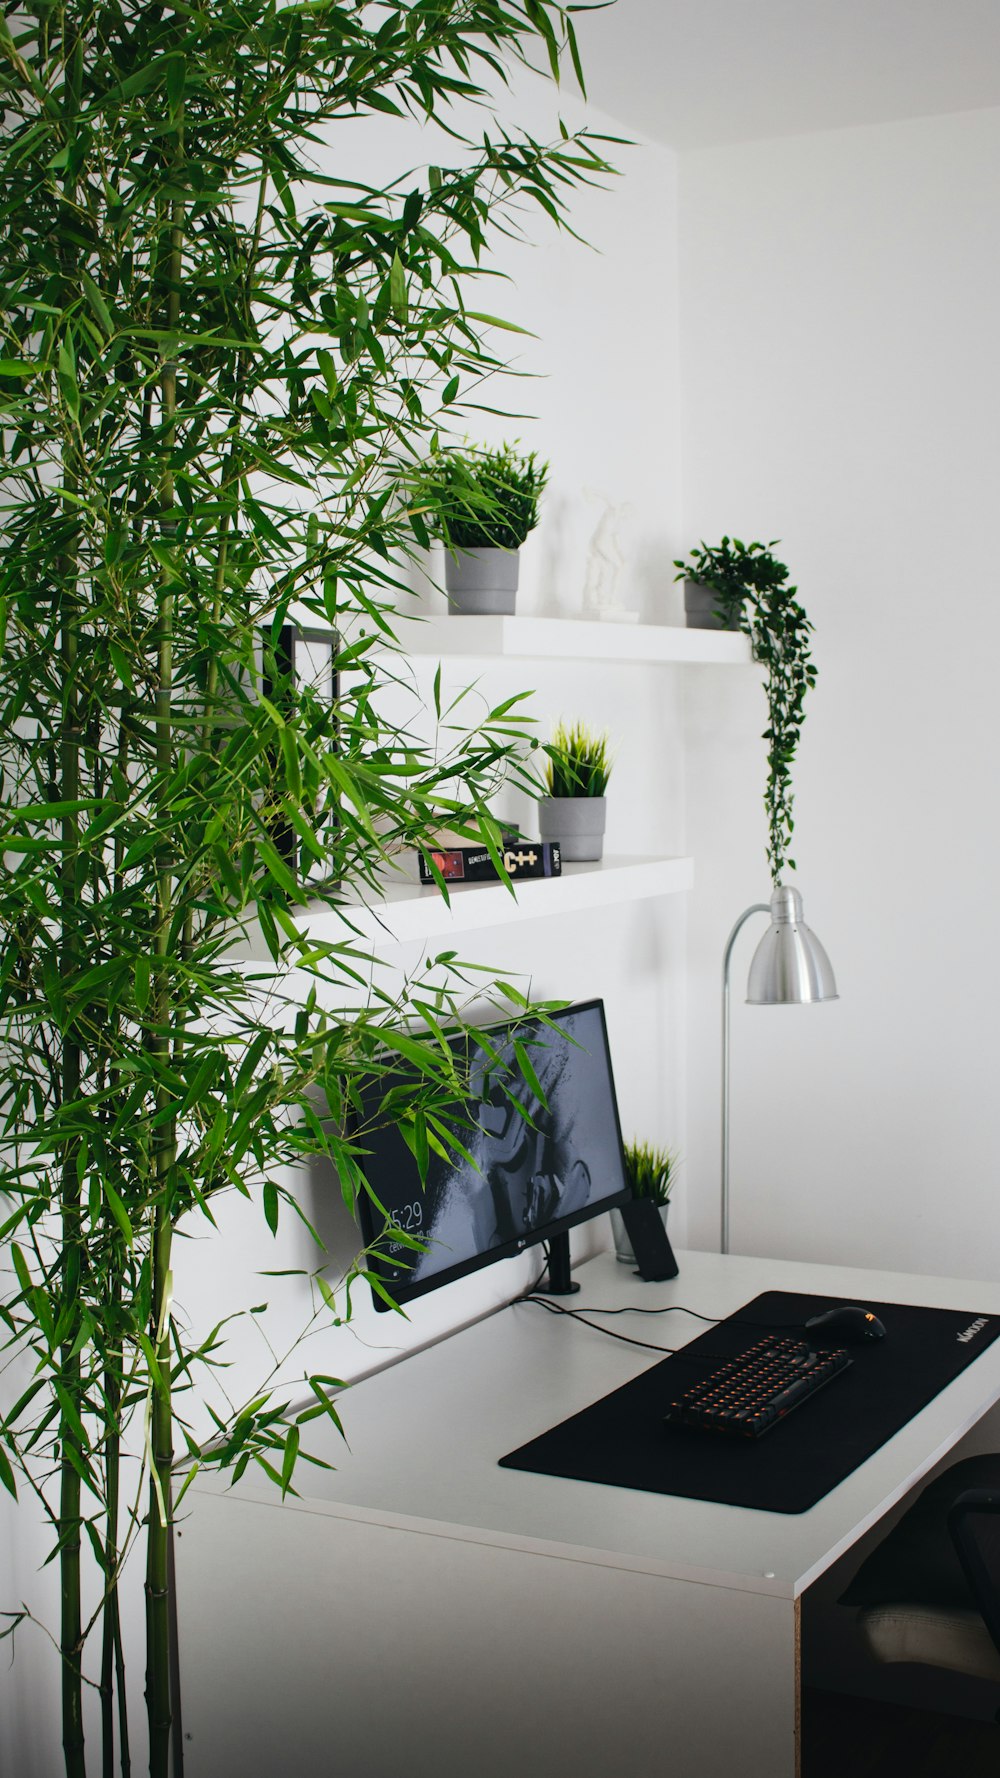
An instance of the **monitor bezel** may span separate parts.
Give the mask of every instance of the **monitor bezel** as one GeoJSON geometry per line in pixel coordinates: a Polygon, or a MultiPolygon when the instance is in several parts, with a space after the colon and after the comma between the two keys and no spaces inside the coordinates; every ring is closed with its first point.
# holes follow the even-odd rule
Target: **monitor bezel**
{"type": "MultiPolygon", "coordinates": [[[[366,1267],[400,1307],[503,1260],[512,1259],[632,1200],[632,1190],[626,1185],[623,1189],[575,1211],[540,1225],[538,1229],[445,1267],[421,1279],[391,1278],[380,1270],[377,1251],[367,1255],[366,1267]]],[[[555,1024],[570,1014],[596,1011],[599,1015],[609,1078],[614,1119],[614,1136],[624,1179],[626,1170],[620,1112],[604,1002],[599,996],[540,1015],[527,1012],[481,1026],[483,1033],[491,1036],[512,1028],[521,1028],[533,1019],[538,1025],[555,1024]]],[[[356,1195],[356,1216],[366,1250],[387,1231],[368,1193],[361,1191],[356,1195]]],[[[391,1306],[373,1289],[375,1309],[387,1312],[391,1306]]],[[[367,1155],[357,1157],[360,1171],[368,1178],[367,1155]]],[[[356,1120],[351,1116],[348,1128],[353,1139],[356,1120]]],[[[414,1159],[414,1177],[420,1182],[414,1159]]],[[[474,1036],[474,1027],[467,1034],[474,1036]]]]}

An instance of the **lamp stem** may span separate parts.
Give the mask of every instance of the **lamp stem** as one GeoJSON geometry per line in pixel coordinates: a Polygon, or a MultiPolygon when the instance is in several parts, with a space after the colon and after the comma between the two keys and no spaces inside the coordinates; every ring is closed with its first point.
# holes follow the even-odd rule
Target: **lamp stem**
{"type": "Polygon", "coordinates": [[[722,996],[722,1061],[721,1180],[721,1235],[720,1252],[729,1253],[729,1206],[730,1200],[729,1167],[730,1079],[730,966],[735,941],[747,920],[756,913],[770,914],[769,904],[757,903],[746,909],[733,926],[724,952],[722,996]]]}

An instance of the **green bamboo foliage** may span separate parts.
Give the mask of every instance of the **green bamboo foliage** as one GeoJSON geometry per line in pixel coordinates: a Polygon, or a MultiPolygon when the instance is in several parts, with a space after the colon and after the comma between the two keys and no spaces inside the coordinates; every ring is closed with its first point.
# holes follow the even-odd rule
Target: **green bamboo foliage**
{"type": "MultiPolygon", "coordinates": [[[[29,1383],[0,1419],[0,1483],[44,1502],[62,1569],[63,1750],[70,1778],[87,1773],[81,1690],[90,1676],[101,1688],[102,1772],[130,1770],[117,1582],[130,1548],[145,1542],[150,1773],[165,1778],[171,1751],[168,1534],[178,1492],[199,1466],[259,1467],[287,1492],[312,1418],[336,1415],[334,1378],[310,1377],[308,1400],[270,1388],[216,1416],[210,1444],[192,1434],[182,1402],[220,1358],[220,1329],[190,1349],[172,1311],[174,1233],[184,1217],[210,1223],[220,1193],[253,1197],[271,1229],[297,1206],[278,1169],[321,1150],[335,1161],[348,1204],[364,1184],[342,1122],[362,1077],[386,1071],[386,1049],[417,1064],[421,1089],[382,1108],[402,1121],[419,1160],[463,1088],[444,1034],[466,1018],[466,972],[359,996],[366,965],[347,923],[342,943],[309,943],[297,921],[310,875],[333,908],[355,887],[374,889],[387,858],[447,826],[493,834],[486,798],[524,756],[525,720],[513,697],[472,730],[439,706],[435,734],[414,736],[387,721],[379,689],[394,678],[402,565],[435,516],[406,510],[407,475],[439,447],[439,420],[502,363],[491,318],[474,307],[470,288],[492,234],[521,231],[532,214],[563,224],[574,188],[607,172],[600,139],[567,133],[543,145],[479,116],[469,138],[452,119],[448,165],[413,170],[384,190],[349,177],[351,124],[360,115],[432,117],[502,86],[510,60],[578,61],[569,11],[549,0],[416,0],[414,5],[194,1],[176,11],[143,1],[38,3],[0,18],[4,126],[0,222],[0,340],[4,553],[0,576],[0,755],[4,864],[0,880],[0,1194],[5,1355],[30,1355],[29,1383]],[[277,643],[295,617],[335,633],[340,699],[292,677],[277,643]],[[234,950],[246,928],[261,933],[277,980],[290,964],[311,986],[294,1001],[259,1000],[234,950]]],[[[350,1313],[322,1276],[318,1254],[314,1288],[331,1317],[350,1313]]]]}

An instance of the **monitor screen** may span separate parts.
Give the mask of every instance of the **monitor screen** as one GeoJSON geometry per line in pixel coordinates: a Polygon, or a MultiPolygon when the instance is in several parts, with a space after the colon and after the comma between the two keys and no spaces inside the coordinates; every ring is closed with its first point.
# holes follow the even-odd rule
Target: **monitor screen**
{"type": "MultiPolygon", "coordinates": [[[[398,1304],[553,1236],[628,1199],[621,1133],[602,1002],[594,1000],[553,1014],[550,1023],[524,1016],[508,1025],[488,1027],[485,1045],[472,1045],[467,1076],[473,1092],[454,1134],[467,1154],[430,1155],[425,1185],[421,1186],[416,1161],[396,1126],[359,1130],[364,1174],[390,1219],[387,1227],[376,1206],[361,1193],[358,1200],[359,1221],[366,1246],[377,1248],[368,1264],[398,1304]],[[517,1062],[514,1037],[524,1048],[544,1099],[540,1099],[517,1062]],[[393,1238],[393,1226],[419,1239],[425,1250],[418,1253],[393,1238]]],[[[387,1083],[380,1081],[367,1102],[365,1124],[376,1109],[387,1083]]]]}

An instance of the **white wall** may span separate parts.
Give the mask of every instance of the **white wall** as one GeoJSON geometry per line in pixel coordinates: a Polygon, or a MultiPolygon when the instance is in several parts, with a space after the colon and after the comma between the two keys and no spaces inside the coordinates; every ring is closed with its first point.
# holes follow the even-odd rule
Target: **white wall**
{"type": "MultiPolygon", "coordinates": [[[[482,438],[518,437],[552,463],[552,482],[541,525],[523,554],[523,609],[579,612],[590,540],[602,509],[584,490],[632,507],[621,519],[628,560],[621,594],[634,607],[654,608],[680,538],[679,405],[676,298],[675,161],[666,149],[638,145],[619,156],[625,172],[608,193],[586,193],[574,207],[573,220],[592,246],[558,237],[540,215],[532,232],[545,245],[509,247],[500,262],[513,281],[480,304],[528,324],[538,339],[518,345],[519,367],[541,371],[543,380],[496,389],[497,405],[528,408],[534,422],[483,421],[482,438]],[[643,374],[634,374],[634,341],[643,341],[643,374]]],[[[604,995],[627,1134],[683,1144],[683,954],[686,912],[680,900],[472,935],[462,954],[507,974],[521,972],[539,995],[604,995]]],[[[498,697],[524,687],[535,689],[543,733],[555,715],[580,715],[611,730],[619,749],[608,828],[608,850],[683,851],[682,689],[676,670],[612,666],[515,663],[486,672],[483,692],[498,697]]],[[[178,1308],[202,1331],[230,1309],[269,1297],[276,1306],[269,1333],[279,1350],[309,1315],[306,1287],[256,1280],[259,1268],[316,1264],[316,1253],[291,1227],[277,1245],[237,1201],[222,1215],[223,1234],[182,1245],[176,1258],[178,1308]]],[[[409,1323],[374,1313],[360,1292],[354,1327],[315,1338],[290,1371],[314,1369],[351,1378],[484,1312],[531,1282],[538,1264],[534,1255],[485,1272],[411,1306],[409,1323]]],[[[56,1658],[40,1633],[27,1626],[13,1670],[0,1657],[0,1774],[45,1778],[60,1769],[56,1658]]],[[[389,122],[338,133],[336,171],[372,180],[443,152],[389,122]]],[[[0,1604],[41,1601],[44,1583],[35,1572],[48,1546],[27,1504],[12,1510],[0,1502],[0,1604]]],[[[357,1245],[334,1182],[319,1169],[303,1191],[330,1247],[332,1278],[357,1245]]],[[[248,1325],[235,1333],[226,1385],[236,1397],[251,1388],[267,1367],[267,1348],[248,1325]]],[[[520,97],[521,114],[533,132],[556,135],[557,106],[550,89],[538,82],[520,97]]],[[[141,1649],[134,1643],[136,1765],[141,1770],[141,1649]]],[[[578,1252],[607,1243],[606,1219],[574,1237],[578,1252]]],[[[572,125],[582,111],[565,95],[559,106],[572,125]]],[[[349,1395],[342,1415],[350,1434],[349,1395]]],[[[433,668],[421,668],[428,692],[433,668]]],[[[55,1622],[51,1594],[44,1616],[55,1622]]]]}
{"type": "MultiPolygon", "coordinates": [[[[681,158],[681,326],[684,405],[685,538],[777,538],[814,623],[818,676],[797,771],[796,855],[807,917],[832,955],[842,998],[835,1006],[733,1010],[733,1245],[737,1250],[991,1277],[1000,1261],[996,1112],[998,950],[994,935],[1000,855],[994,796],[1000,716],[995,692],[1000,610],[992,529],[1000,467],[1000,355],[1000,112],[983,112],[694,153],[681,158]]],[[[689,1181],[695,1241],[711,1245],[717,1232],[719,975],[725,935],[744,906],[766,897],[762,691],[750,673],[721,680],[703,674],[690,693],[688,845],[697,858],[689,979],[689,1181]]],[[[741,938],[733,983],[745,975],[763,920],[741,938]]]]}

